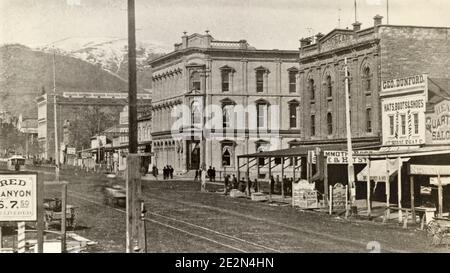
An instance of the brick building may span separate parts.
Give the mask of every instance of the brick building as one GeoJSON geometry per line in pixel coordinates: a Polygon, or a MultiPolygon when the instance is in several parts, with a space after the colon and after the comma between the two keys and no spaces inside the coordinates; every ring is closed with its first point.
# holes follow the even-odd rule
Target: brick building
{"type": "Polygon", "coordinates": [[[217,41],[209,34],[197,34],[182,36],[182,43],[176,44],[173,52],[150,62],[153,69],[153,87],[152,138],[156,164],[159,169],[165,165],[172,165],[178,173],[200,168],[203,161],[206,166],[213,166],[218,170],[237,170],[236,155],[258,151],[278,149],[289,146],[289,142],[296,140],[300,133],[300,112],[299,103],[300,91],[298,83],[298,51],[274,50],[259,50],[252,47],[244,40],[238,41],[217,41]],[[215,105],[220,111],[216,115],[213,128],[209,130],[203,139],[199,130],[208,126],[202,126],[214,119],[211,115],[204,115],[204,106],[215,105]],[[180,116],[187,121],[179,125],[180,117],[175,112],[183,106],[189,110],[180,116]]]}
{"type": "Polygon", "coordinates": [[[361,23],[355,22],[352,29],[336,29],[325,35],[318,33],[313,44],[311,38],[301,39],[299,73],[301,94],[302,124],[301,141],[296,145],[311,145],[315,146],[332,143],[345,143],[346,131],[345,118],[344,61],[347,57],[350,76],[350,97],[352,136],[355,143],[370,146],[381,142],[381,118],[380,97],[381,83],[386,80],[414,75],[427,74],[431,77],[440,78],[448,78],[450,72],[448,68],[450,64],[450,28],[410,26],[382,25],[382,16],[374,16],[374,26],[361,30],[361,23]]]}

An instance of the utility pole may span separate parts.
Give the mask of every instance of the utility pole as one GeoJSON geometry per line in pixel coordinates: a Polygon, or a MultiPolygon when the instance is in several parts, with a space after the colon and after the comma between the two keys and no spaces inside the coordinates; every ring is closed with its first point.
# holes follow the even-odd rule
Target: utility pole
{"type": "Polygon", "coordinates": [[[60,170],[59,165],[60,164],[59,159],[59,149],[58,134],[58,130],[57,109],[57,103],[56,82],[56,73],[55,50],[53,46],[53,99],[54,119],[54,132],[55,152],[55,181],[59,181],[60,174],[60,170]]]}
{"type": "Polygon", "coordinates": [[[353,152],[352,147],[351,124],[350,110],[349,93],[349,78],[347,58],[345,58],[345,94],[346,116],[346,127],[347,139],[348,161],[348,184],[350,191],[350,203],[353,211],[355,202],[355,192],[356,194],[355,187],[354,175],[353,152]]]}
{"type": "Polygon", "coordinates": [[[141,216],[145,210],[142,199],[141,172],[140,174],[141,159],[137,153],[137,87],[136,64],[135,5],[135,0],[128,0],[128,39],[129,87],[129,92],[128,96],[129,102],[129,153],[127,159],[126,182],[127,203],[126,206],[126,253],[141,253],[146,251],[146,243],[144,222],[145,218],[141,216]]]}
{"type": "Polygon", "coordinates": [[[385,0],[388,2],[386,2],[387,16],[387,23],[389,26],[389,0],[385,0]]]}

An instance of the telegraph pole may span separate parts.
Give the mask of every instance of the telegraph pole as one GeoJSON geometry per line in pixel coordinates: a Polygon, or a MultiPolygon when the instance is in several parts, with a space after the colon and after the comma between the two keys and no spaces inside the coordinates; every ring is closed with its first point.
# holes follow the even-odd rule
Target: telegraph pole
{"type": "Polygon", "coordinates": [[[144,223],[145,219],[142,215],[145,210],[142,198],[141,174],[140,172],[141,160],[137,153],[137,104],[136,48],[135,9],[135,0],[128,0],[128,52],[129,74],[128,83],[129,81],[129,92],[128,96],[129,102],[129,153],[127,159],[126,182],[127,201],[126,208],[126,253],[141,253],[146,251],[146,243],[144,223]]]}
{"type": "Polygon", "coordinates": [[[60,174],[59,161],[59,149],[58,134],[58,130],[57,109],[57,103],[56,82],[56,68],[55,55],[56,55],[54,47],[53,48],[53,99],[54,120],[54,133],[55,153],[55,181],[59,181],[60,174]]]}
{"type": "Polygon", "coordinates": [[[346,127],[347,139],[348,161],[348,184],[350,191],[350,203],[353,210],[353,208],[355,203],[356,193],[354,177],[353,151],[352,148],[351,124],[350,110],[349,93],[349,76],[348,69],[347,58],[345,58],[345,94],[346,116],[346,127]]]}

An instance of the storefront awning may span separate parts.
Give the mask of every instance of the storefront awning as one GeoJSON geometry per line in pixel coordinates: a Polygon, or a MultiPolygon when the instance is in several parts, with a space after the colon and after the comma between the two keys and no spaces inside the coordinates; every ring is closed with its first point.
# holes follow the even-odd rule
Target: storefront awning
{"type": "MultiPolygon", "coordinates": [[[[376,160],[370,162],[370,179],[376,182],[387,182],[386,176],[387,178],[387,170],[389,170],[389,176],[391,177],[397,174],[398,170],[398,163],[396,159],[390,159],[386,160],[376,160]]],[[[369,166],[366,166],[362,171],[357,174],[357,181],[367,181],[367,178],[369,166]]],[[[402,161],[405,162],[409,161],[409,158],[403,158],[402,161]]]]}

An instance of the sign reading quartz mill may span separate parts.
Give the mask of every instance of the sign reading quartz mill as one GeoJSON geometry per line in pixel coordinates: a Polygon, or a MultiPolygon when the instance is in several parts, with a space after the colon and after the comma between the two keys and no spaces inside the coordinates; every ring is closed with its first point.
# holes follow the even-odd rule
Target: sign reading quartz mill
{"type": "Polygon", "coordinates": [[[37,174],[0,174],[0,222],[5,221],[37,221],[37,174]]]}
{"type": "Polygon", "coordinates": [[[450,144],[450,100],[443,100],[443,101],[435,105],[433,113],[427,114],[426,119],[426,138],[427,144],[450,144]]]}

